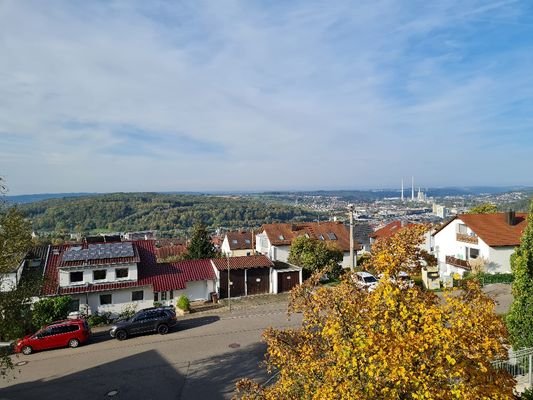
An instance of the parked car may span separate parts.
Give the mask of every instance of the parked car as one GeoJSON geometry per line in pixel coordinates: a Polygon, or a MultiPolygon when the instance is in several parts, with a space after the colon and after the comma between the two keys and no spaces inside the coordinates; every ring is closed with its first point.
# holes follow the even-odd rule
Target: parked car
{"type": "Polygon", "coordinates": [[[168,333],[170,328],[177,324],[177,320],[176,315],[173,309],[168,307],[160,307],[156,308],[150,308],[144,309],[138,312],[132,317],[128,319],[117,321],[112,327],[110,331],[110,336],[119,340],[124,340],[133,335],[151,332],[157,332],[162,335],[168,333]]]}
{"type": "MultiPolygon", "coordinates": [[[[403,271],[400,271],[396,277],[397,278],[391,277],[390,276],[390,281],[395,284],[397,283],[400,288],[404,289],[406,288],[410,288],[414,287],[415,283],[414,282],[411,278],[409,274],[403,271]]],[[[378,279],[382,279],[383,275],[384,274],[380,274],[378,279]]]]}
{"type": "Polygon", "coordinates": [[[410,288],[414,287],[415,284],[408,273],[401,271],[400,271],[396,277],[396,281],[401,288],[410,288]]]}
{"type": "Polygon", "coordinates": [[[377,287],[378,281],[375,276],[371,274],[368,272],[363,271],[359,271],[354,274],[354,279],[355,283],[358,287],[372,291],[377,287]]]}
{"type": "Polygon", "coordinates": [[[75,348],[84,343],[90,338],[90,329],[86,321],[82,319],[66,319],[68,320],[57,321],[50,324],[32,335],[28,335],[23,338],[16,341],[14,349],[16,353],[21,353],[28,355],[35,351],[64,347],[70,347],[75,348]]]}

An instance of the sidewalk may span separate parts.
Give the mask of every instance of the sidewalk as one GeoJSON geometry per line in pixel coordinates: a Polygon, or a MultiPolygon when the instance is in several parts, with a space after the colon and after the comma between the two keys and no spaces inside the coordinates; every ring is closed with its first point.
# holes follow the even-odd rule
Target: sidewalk
{"type": "MultiPolygon", "coordinates": [[[[178,321],[188,320],[197,318],[201,316],[217,315],[222,316],[237,316],[242,315],[259,308],[266,312],[279,311],[286,311],[289,297],[289,293],[271,294],[259,295],[237,298],[219,300],[218,304],[202,302],[191,302],[191,312],[184,315],[178,315],[178,321]]],[[[91,327],[92,337],[98,337],[108,335],[112,325],[91,327]]]]}

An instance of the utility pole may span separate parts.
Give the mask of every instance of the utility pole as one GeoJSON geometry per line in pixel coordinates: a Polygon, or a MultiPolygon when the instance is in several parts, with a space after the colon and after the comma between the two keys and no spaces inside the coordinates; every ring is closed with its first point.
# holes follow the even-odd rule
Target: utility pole
{"type": "Polygon", "coordinates": [[[227,286],[228,296],[228,304],[229,310],[231,313],[231,294],[230,290],[231,290],[230,271],[230,264],[229,253],[227,256],[227,274],[228,282],[227,286]]]}
{"type": "Polygon", "coordinates": [[[349,212],[350,230],[350,266],[352,273],[355,269],[355,265],[354,246],[354,224],[353,217],[354,205],[349,203],[348,208],[349,212]]]}

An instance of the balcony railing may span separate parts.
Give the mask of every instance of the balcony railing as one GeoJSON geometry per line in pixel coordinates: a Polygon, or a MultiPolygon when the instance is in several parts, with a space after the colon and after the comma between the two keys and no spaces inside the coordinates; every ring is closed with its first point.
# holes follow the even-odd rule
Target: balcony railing
{"type": "Polygon", "coordinates": [[[456,240],[458,241],[465,242],[471,244],[478,244],[478,237],[475,235],[464,234],[460,233],[456,233],[456,240]]]}
{"type": "Polygon", "coordinates": [[[471,271],[471,267],[468,262],[468,261],[456,258],[457,257],[450,256],[446,256],[445,259],[446,264],[448,264],[457,267],[467,270],[471,271]]]}

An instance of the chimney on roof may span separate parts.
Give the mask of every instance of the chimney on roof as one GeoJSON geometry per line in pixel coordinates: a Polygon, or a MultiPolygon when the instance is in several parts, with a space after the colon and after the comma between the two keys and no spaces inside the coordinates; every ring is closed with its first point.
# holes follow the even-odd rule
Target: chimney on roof
{"type": "Polygon", "coordinates": [[[506,220],[508,224],[512,226],[515,225],[515,213],[512,209],[508,209],[510,210],[504,214],[506,214],[506,220]]]}

